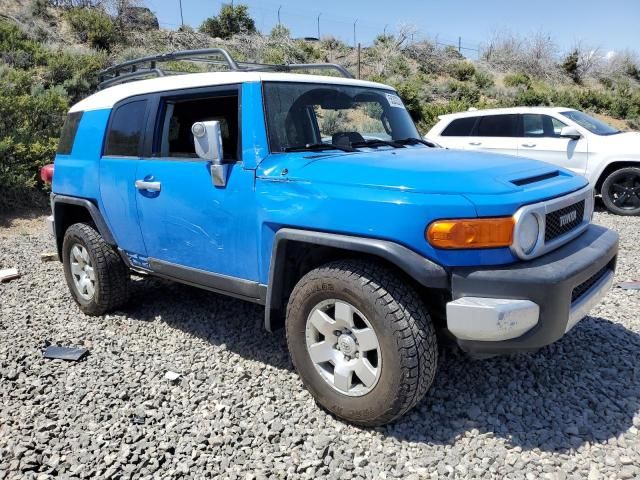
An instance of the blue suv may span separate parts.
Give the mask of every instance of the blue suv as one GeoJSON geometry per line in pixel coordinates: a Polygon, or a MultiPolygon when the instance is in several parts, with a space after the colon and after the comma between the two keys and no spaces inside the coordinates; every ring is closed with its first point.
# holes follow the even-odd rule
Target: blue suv
{"type": "Polygon", "coordinates": [[[618,248],[618,234],[591,223],[595,197],[586,180],[556,166],[522,158],[442,149],[422,140],[398,93],[388,86],[354,79],[341,67],[329,64],[272,66],[236,62],[222,49],[170,53],[131,61],[103,71],[103,89],[72,107],[62,133],[54,166],[51,224],[71,295],[85,314],[100,315],[125,305],[131,272],[161,277],[265,305],[265,329],[285,328],[289,350],[299,376],[321,406],[340,417],[363,426],[383,425],[408,411],[425,395],[435,378],[439,343],[450,337],[464,351],[475,357],[536,350],[563,337],[606,293],[612,284],[618,248]],[[195,59],[228,71],[176,75],[159,68],[166,61],[178,62],[195,59]],[[294,70],[328,69],[340,75],[294,74],[294,70]]]}

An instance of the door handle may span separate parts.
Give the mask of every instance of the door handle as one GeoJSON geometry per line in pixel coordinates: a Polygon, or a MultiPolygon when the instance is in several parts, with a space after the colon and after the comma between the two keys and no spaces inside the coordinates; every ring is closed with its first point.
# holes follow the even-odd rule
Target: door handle
{"type": "Polygon", "coordinates": [[[135,180],[135,185],[136,189],[141,190],[160,191],[161,189],[161,183],[156,181],[135,180]]]}
{"type": "Polygon", "coordinates": [[[522,147],[531,148],[537,147],[536,146],[536,144],[522,144],[522,147]]]}
{"type": "Polygon", "coordinates": [[[469,142],[469,145],[474,146],[479,146],[483,143],[479,142],[469,142]]]}

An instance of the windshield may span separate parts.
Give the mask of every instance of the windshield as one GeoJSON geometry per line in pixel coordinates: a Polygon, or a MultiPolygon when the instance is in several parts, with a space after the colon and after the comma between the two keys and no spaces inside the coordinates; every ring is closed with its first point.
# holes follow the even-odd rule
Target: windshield
{"type": "Polygon", "coordinates": [[[303,83],[264,82],[264,93],[269,141],[271,152],[282,152],[305,147],[323,147],[333,145],[346,149],[353,147],[380,145],[397,140],[421,139],[413,122],[398,95],[391,90],[353,86],[303,83]]]}
{"type": "Polygon", "coordinates": [[[612,135],[620,133],[620,131],[602,121],[588,115],[583,112],[574,110],[562,112],[562,115],[572,120],[592,133],[599,135],[612,135]]]}

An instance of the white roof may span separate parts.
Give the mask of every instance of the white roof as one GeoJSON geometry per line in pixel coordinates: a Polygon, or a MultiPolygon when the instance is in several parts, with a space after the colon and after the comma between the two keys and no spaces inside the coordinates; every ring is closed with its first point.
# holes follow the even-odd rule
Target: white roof
{"type": "Polygon", "coordinates": [[[142,80],[116,85],[97,92],[71,107],[70,112],[113,108],[114,104],[124,99],[137,95],[190,88],[264,81],[295,82],[347,85],[393,89],[387,85],[342,77],[301,74],[265,72],[217,72],[171,75],[163,77],[142,80]]]}
{"type": "Polygon", "coordinates": [[[491,109],[473,110],[455,113],[447,114],[439,116],[440,119],[462,118],[465,117],[474,116],[472,117],[500,114],[513,114],[536,113],[559,113],[575,109],[571,108],[559,107],[514,107],[512,108],[501,108],[491,109]]]}

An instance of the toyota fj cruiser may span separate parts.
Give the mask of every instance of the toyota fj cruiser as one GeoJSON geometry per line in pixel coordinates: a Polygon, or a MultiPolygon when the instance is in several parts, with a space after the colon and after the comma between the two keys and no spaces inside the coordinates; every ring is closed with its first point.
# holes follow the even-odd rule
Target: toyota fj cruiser
{"type": "Polygon", "coordinates": [[[72,296],[85,314],[100,315],[125,304],[130,272],[162,277],[265,305],[265,328],[285,327],[291,357],[300,377],[320,405],[340,417],[361,425],[381,425],[403,415],[424,396],[433,382],[438,361],[438,340],[448,336],[470,355],[483,356],[536,350],[563,337],[605,294],[612,284],[618,247],[618,234],[591,223],[594,195],[585,178],[551,164],[484,153],[447,150],[422,141],[399,95],[390,86],[353,79],[344,68],[330,64],[271,66],[235,62],[223,49],[171,53],[127,62],[103,71],[103,89],[72,107],[61,135],[52,185],[52,215],[49,220],[72,296]],[[166,60],[197,60],[228,67],[228,71],[175,75],[158,67],[166,60]],[[292,74],[293,70],[331,69],[343,76],[292,74]]]}

